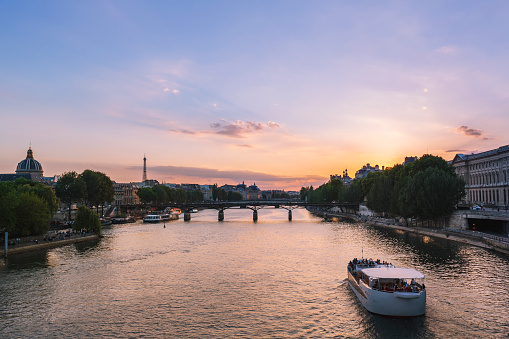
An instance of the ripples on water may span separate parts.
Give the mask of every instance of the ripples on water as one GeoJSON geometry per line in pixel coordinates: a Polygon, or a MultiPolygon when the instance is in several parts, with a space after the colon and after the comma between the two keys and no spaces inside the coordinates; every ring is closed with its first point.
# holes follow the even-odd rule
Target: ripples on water
{"type": "Polygon", "coordinates": [[[195,214],[189,223],[181,221],[154,225],[135,224],[115,226],[105,231],[105,237],[100,240],[36,252],[13,255],[6,261],[0,261],[0,337],[185,337],[204,338],[235,337],[258,338],[281,337],[302,338],[383,338],[506,337],[509,333],[509,263],[508,258],[486,250],[452,242],[359,224],[323,222],[302,210],[294,210],[294,221],[286,222],[287,210],[260,210],[258,223],[252,223],[250,211],[226,210],[224,223],[217,222],[217,212],[205,211],[195,214]],[[427,312],[425,316],[411,319],[392,319],[371,314],[362,307],[348,287],[345,266],[352,257],[361,257],[362,250],[365,257],[385,259],[400,267],[413,267],[425,273],[428,292],[427,312]]]}

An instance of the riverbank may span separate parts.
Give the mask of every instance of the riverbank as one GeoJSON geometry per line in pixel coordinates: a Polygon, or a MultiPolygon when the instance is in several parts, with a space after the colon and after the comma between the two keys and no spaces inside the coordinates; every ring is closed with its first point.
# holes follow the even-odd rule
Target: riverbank
{"type": "MultiPolygon", "coordinates": [[[[495,238],[499,238],[487,234],[483,235],[479,231],[477,235],[461,232],[462,230],[445,229],[437,228],[429,228],[413,226],[403,226],[394,222],[394,219],[388,219],[372,217],[364,217],[350,214],[334,213],[327,212],[327,217],[343,218],[365,223],[369,225],[399,230],[404,232],[417,234],[450,240],[488,249],[509,255],[508,243],[492,239],[495,238]]],[[[320,213],[314,212],[313,213],[320,215],[320,213]]]]}
{"type": "MultiPolygon", "coordinates": [[[[84,235],[80,234],[74,234],[68,237],[65,237],[62,239],[57,238],[50,241],[48,240],[44,241],[42,236],[38,237],[31,237],[30,240],[23,239],[15,245],[9,245],[7,251],[7,256],[23,252],[55,247],[76,243],[88,241],[100,238],[100,236],[96,234],[89,233],[84,235]]],[[[2,247],[0,250],[0,257],[5,257],[5,248],[3,240],[2,243],[2,247]]],[[[14,240],[15,242],[15,238],[8,241],[14,240]]]]}

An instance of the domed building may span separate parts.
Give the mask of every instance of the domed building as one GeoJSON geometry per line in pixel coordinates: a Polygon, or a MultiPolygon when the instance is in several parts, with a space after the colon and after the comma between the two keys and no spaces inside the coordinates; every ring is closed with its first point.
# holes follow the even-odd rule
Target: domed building
{"type": "Polygon", "coordinates": [[[0,181],[12,181],[18,178],[23,178],[34,181],[39,182],[44,182],[43,174],[43,170],[41,165],[38,161],[33,158],[33,152],[29,146],[26,158],[18,163],[15,174],[0,174],[0,181]]]}
{"type": "Polygon", "coordinates": [[[254,185],[250,185],[247,190],[246,199],[247,200],[259,200],[262,198],[261,191],[255,183],[252,184],[254,185]]]}
{"type": "Polygon", "coordinates": [[[16,174],[22,174],[26,173],[33,174],[31,173],[38,175],[42,177],[43,173],[43,170],[41,165],[38,161],[34,159],[33,154],[33,150],[32,152],[31,147],[30,146],[28,151],[27,152],[27,158],[18,163],[16,170],[16,174]]]}

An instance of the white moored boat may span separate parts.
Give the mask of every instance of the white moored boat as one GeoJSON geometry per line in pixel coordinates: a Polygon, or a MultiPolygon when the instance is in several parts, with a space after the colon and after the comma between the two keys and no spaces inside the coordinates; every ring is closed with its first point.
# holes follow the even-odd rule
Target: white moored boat
{"type": "Polygon", "coordinates": [[[174,213],[165,213],[161,214],[151,214],[147,215],[143,218],[143,222],[152,223],[167,221],[173,220],[177,220],[178,218],[178,214],[174,213]]]}
{"type": "Polygon", "coordinates": [[[426,298],[426,291],[424,283],[424,274],[414,269],[406,268],[396,268],[391,264],[383,262],[364,259],[360,260],[355,259],[347,265],[348,275],[348,281],[351,288],[364,307],[370,312],[386,316],[405,317],[419,316],[425,314],[426,298]]]}

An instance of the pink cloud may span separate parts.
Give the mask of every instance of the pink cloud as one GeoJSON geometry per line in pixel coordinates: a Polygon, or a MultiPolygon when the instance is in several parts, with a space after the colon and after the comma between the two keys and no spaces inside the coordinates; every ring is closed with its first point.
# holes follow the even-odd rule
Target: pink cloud
{"type": "Polygon", "coordinates": [[[457,132],[465,136],[470,137],[478,138],[484,140],[489,140],[493,138],[488,138],[483,136],[483,132],[482,131],[478,129],[470,128],[467,126],[462,125],[462,126],[457,127],[457,132]]]}

